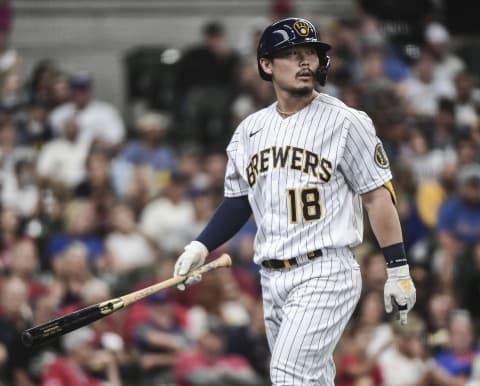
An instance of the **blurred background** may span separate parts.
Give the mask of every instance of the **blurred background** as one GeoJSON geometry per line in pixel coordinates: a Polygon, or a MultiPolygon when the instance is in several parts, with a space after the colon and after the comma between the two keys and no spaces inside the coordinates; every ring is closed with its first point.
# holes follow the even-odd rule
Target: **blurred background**
{"type": "Polygon", "coordinates": [[[290,16],[306,17],[316,24],[323,40],[331,44],[332,63],[325,92],[370,115],[389,155],[399,200],[398,208],[418,299],[407,326],[400,328],[394,317],[383,313],[383,287],[386,276],[384,259],[367,224],[364,243],[354,250],[363,272],[363,294],[356,311],[335,352],[338,386],[472,386],[480,384],[480,150],[480,27],[467,0],[302,0],[137,0],[0,0],[0,385],[84,386],[101,384],[166,386],[268,385],[269,354],[264,329],[257,267],[252,262],[252,244],[256,228],[252,221],[211,257],[228,251],[236,262],[232,269],[206,274],[201,283],[184,291],[165,291],[36,350],[26,350],[18,337],[24,329],[96,302],[126,293],[172,276],[174,262],[184,247],[201,230],[222,198],[226,160],[224,149],[237,124],[249,114],[274,102],[271,84],[261,81],[256,70],[256,46],[260,33],[271,21],[290,16]]]}

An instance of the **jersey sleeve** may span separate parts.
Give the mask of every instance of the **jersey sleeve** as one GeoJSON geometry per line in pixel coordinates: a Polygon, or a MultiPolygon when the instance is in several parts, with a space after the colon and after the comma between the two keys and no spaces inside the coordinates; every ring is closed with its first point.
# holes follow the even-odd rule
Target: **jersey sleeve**
{"type": "Polygon", "coordinates": [[[372,121],[364,112],[356,112],[347,122],[347,131],[343,155],[340,164],[341,169],[345,177],[349,184],[356,193],[361,194],[371,191],[389,182],[392,178],[389,161],[381,141],[376,134],[372,121]]]}
{"type": "Polygon", "coordinates": [[[242,139],[242,135],[241,124],[235,132],[226,150],[228,159],[227,163],[224,187],[224,193],[225,197],[236,197],[248,195],[249,186],[242,173],[245,168],[245,162],[244,158],[245,156],[244,145],[242,139]]]}

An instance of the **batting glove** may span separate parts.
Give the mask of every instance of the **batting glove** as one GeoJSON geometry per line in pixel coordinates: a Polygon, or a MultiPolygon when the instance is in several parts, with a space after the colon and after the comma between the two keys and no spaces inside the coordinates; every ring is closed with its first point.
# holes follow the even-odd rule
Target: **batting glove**
{"type": "Polygon", "coordinates": [[[385,309],[387,313],[391,313],[393,309],[392,297],[399,310],[400,323],[404,326],[407,322],[407,314],[413,307],[416,301],[416,290],[413,282],[410,276],[408,265],[402,265],[402,266],[391,268],[387,268],[387,273],[388,277],[384,289],[384,297],[385,309]]]}
{"type": "MultiPolygon", "coordinates": [[[[191,271],[203,265],[208,254],[208,250],[204,244],[198,241],[191,241],[188,245],[184,247],[184,251],[179,257],[176,262],[174,270],[174,276],[185,276],[191,271]]],[[[177,288],[182,291],[185,290],[186,286],[200,282],[202,277],[199,273],[198,275],[189,276],[184,282],[177,285],[177,288]]]]}

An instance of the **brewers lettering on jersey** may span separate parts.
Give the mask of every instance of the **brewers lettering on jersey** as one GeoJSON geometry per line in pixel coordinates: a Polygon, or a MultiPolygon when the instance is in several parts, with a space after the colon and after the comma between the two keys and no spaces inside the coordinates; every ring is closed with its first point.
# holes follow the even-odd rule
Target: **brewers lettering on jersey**
{"type": "MultiPolygon", "coordinates": [[[[357,304],[361,291],[361,271],[350,249],[363,241],[363,206],[366,210],[374,233],[385,257],[388,277],[384,291],[385,309],[389,312],[397,305],[402,324],[407,323],[407,314],[415,302],[415,288],[410,276],[397,212],[394,204],[396,200],[388,158],[371,120],[365,113],[349,107],[337,98],[318,92],[316,86],[325,84],[330,59],[326,54],[331,46],[319,40],[314,26],[306,19],[290,18],[276,22],[266,28],[260,40],[257,52],[259,73],[262,79],[272,82],[277,100],[271,105],[247,117],[236,129],[226,150],[228,159],[225,181],[225,198],[197,239],[188,244],[176,263],[175,275],[183,275],[203,263],[208,253],[232,237],[253,214],[257,229],[254,245],[254,261],[261,266],[260,272],[266,332],[271,353],[270,376],[273,385],[304,385],[334,386],[335,372],[333,351],[357,304]]],[[[189,277],[181,287],[198,282],[202,277],[189,277]]]]}
{"type": "Polygon", "coordinates": [[[225,185],[225,197],[248,195],[258,231],[255,242],[255,261],[260,263],[264,260],[276,259],[280,256],[287,259],[304,255],[311,251],[355,246],[362,241],[363,224],[360,194],[387,183],[392,177],[390,170],[381,166],[376,162],[375,147],[381,143],[376,135],[370,119],[363,113],[349,108],[339,100],[321,93],[301,110],[286,118],[282,118],[277,112],[276,103],[248,117],[239,125],[227,149],[228,161],[225,185]],[[259,131],[255,136],[249,134],[259,131]]]}

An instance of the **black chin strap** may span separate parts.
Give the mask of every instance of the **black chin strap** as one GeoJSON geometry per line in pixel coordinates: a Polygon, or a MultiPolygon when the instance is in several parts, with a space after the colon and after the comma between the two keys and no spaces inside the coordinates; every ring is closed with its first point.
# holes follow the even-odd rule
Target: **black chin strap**
{"type": "Polygon", "coordinates": [[[318,71],[317,72],[317,79],[320,85],[321,86],[325,86],[328,71],[330,64],[330,57],[326,55],[324,57],[324,63],[320,66],[318,71]]]}

